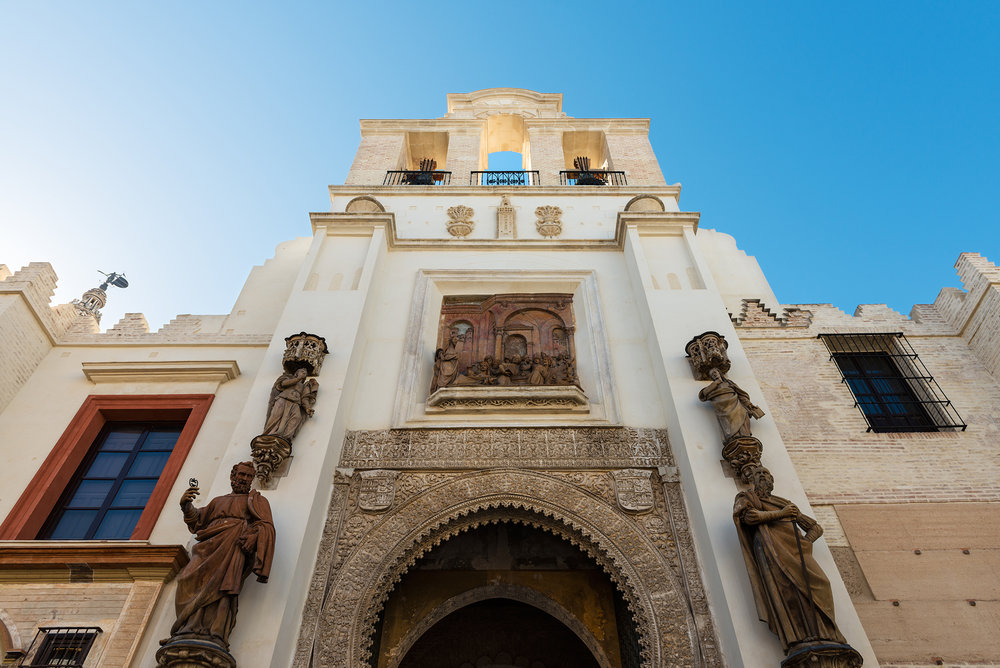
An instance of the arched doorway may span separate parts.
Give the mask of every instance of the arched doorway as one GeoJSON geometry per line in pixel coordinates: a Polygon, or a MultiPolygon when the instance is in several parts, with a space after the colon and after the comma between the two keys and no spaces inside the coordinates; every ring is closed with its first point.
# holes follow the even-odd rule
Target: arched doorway
{"type": "Polygon", "coordinates": [[[407,652],[398,668],[463,668],[470,665],[476,668],[511,666],[522,668],[601,668],[588,647],[568,628],[554,617],[528,604],[504,598],[492,598],[468,605],[447,615],[425,632],[407,652]]]}
{"type": "Polygon", "coordinates": [[[374,668],[449,668],[512,665],[540,668],[629,668],[640,651],[634,620],[617,587],[593,558],[565,539],[533,525],[525,513],[513,509],[447,539],[419,558],[401,579],[385,603],[377,623],[370,664],[374,668]]]}

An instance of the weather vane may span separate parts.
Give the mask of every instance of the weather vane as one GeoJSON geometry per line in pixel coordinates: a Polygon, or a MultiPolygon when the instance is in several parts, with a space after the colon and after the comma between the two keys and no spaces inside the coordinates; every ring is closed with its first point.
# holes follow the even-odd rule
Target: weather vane
{"type": "Polygon", "coordinates": [[[104,307],[107,301],[106,289],[110,286],[126,289],[129,284],[123,273],[112,272],[108,273],[98,270],[106,278],[99,287],[87,290],[79,300],[73,300],[72,304],[76,307],[77,315],[86,316],[92,316],[99,324],[101,317],[100,309],[104,307]]]}

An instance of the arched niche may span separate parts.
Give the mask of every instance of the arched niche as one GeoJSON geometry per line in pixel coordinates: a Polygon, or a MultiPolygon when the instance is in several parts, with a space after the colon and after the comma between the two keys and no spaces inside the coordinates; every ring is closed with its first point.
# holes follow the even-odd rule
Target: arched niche
{"type": "Polygon", "coordinates": [[[665,212],[665,207],[663,203],[659,198],[652,195],[639,195],[629,200],[626,204],[624,210],[630,212],[665,212]]]}
{"type": "Polygon", "coordinates": [[[384,206],[375,198],[368,196],[360,196],[354,198],[348,202],[345,208],[345,213],[381,213],[385,212],[384,206]]]}

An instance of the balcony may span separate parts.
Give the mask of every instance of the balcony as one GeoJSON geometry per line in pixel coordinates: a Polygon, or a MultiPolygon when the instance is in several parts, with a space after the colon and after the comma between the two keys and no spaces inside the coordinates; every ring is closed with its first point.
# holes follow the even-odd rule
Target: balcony
{"type": "Polygon", "coordinates": [[[400,185],[450,185],[451,177],[451,172],[447,171],[417,170],[393,170],[387,172],[384,180],[383,185],[393,186],[400,185]]]}
{"type": "Polygon", "coordinates": [[[627,185],[625,171],[591,170],[574,170],[570,171],[560,171],[560,181],[561,185],[593,185],[600,186],[609,185],[620,186],[627,185]]]}
{"type": "Polygon", "coordinates": [[[537,170],[533,171],[523,170],[517,170],[513,171],[475,171],[471,172],[470,181],[470,185],[479,186],[535,186],[540,185],[539,173],[537,170]]]}

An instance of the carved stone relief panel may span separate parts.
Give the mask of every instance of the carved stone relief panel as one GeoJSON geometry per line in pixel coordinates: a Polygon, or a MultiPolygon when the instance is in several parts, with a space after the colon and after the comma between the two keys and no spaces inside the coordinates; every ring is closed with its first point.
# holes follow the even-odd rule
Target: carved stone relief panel
{"type": "Polygon", "coordinates": [[[431,392],[443,387],[472,386],[570,386],[579,384],[573,343],[574,321],[571,294],[500,294],[489,296],[450,296],[445,298],[442,305],[431,392]]]}
{"type": "Polygon", "coordinates": [[[359,507],[366,511],[382,511],[391,507],[395,494],[395,485],[399,471],[377,470],[360,471],[359,507]]]}

